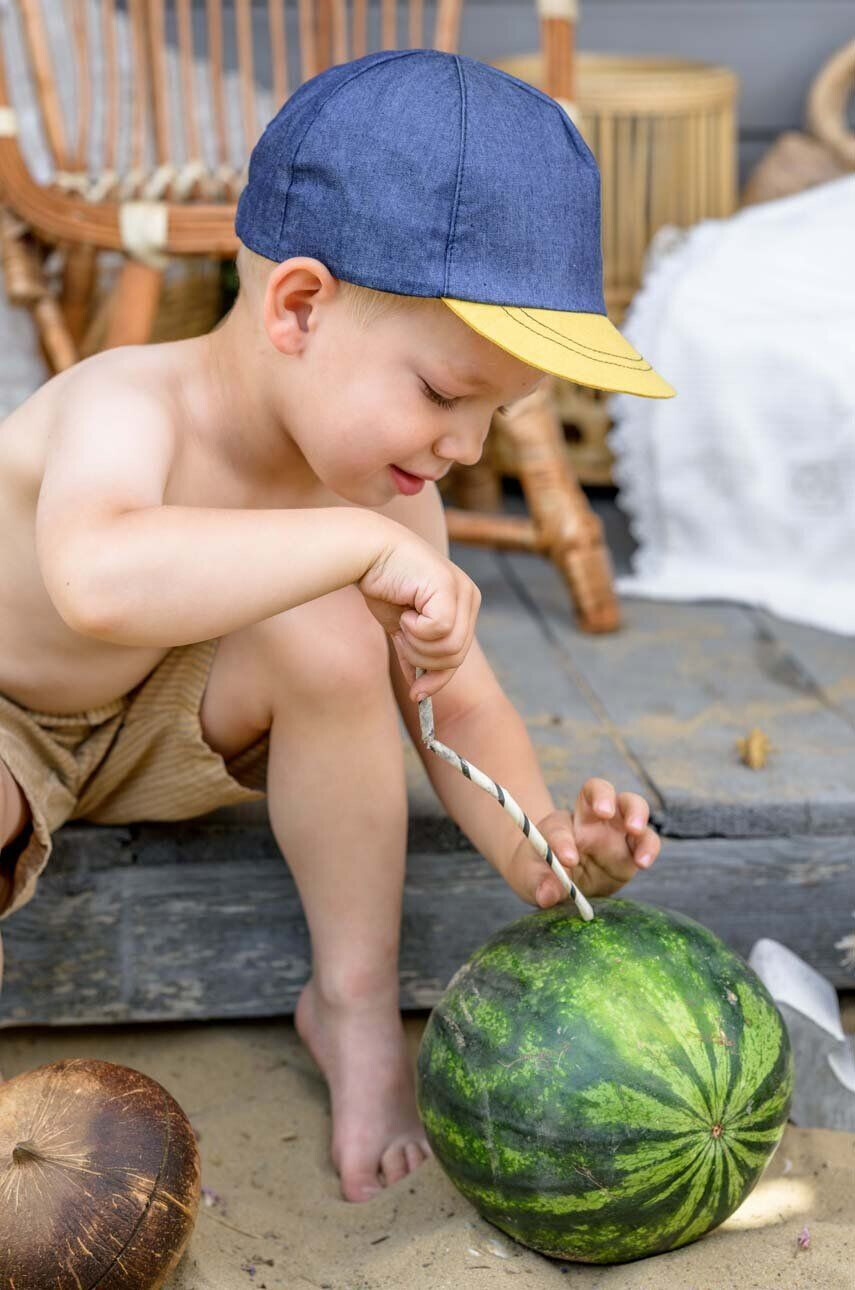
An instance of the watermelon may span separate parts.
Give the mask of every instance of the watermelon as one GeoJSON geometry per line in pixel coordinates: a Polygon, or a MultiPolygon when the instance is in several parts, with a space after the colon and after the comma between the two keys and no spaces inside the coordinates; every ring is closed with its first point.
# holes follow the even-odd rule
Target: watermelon
{"type": "Polygon", "coordinates": [[[566,903],[530,913],[494,934],[456,973],[428,1019],[417,1061],[417,1099],[426,1134],[444,1172],[484,1218],[525,1245],[549,1256],[591,1263],[619,1263],[684,1246],[722,1223],[748,1196],[780,1142],[787,1119],[793,1080],[792,1054],[786,1027],[768,991],[747,963],[705,927],[685,915],[613,897],[592,901],[596,918],[586,923],[566,903]]]}

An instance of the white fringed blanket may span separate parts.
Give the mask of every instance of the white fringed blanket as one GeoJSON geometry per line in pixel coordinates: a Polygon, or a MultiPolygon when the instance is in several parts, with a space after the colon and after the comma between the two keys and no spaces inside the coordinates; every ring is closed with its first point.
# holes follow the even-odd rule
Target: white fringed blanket
{"type": "Polygon", "coordinates": [[[610,437],[621,504],[639,546],[631,574],[617,581],[621,594],[670,599],[728,599],[758,604],[781,616],[843,633],[855,633],[855,174],[784,200],[748,208],[726,220],[707,220],[686,233],[663,229],[653,245],[645,281],[621,330],[679,392],[674,400],[660,401],[621,395],[612,400],[616,423],[610,437]]]}

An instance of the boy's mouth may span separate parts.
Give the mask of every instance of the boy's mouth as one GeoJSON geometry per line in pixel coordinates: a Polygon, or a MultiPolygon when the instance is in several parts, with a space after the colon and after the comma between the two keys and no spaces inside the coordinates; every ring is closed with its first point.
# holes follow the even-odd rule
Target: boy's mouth
{"type": "Polygon", "coordinates": [[[400,492],[409,495],[417,494],[424,486],[425,481],[422,477],[415,475],[403,470],[392,464],[389,468],[397,488],[400,492]]]}

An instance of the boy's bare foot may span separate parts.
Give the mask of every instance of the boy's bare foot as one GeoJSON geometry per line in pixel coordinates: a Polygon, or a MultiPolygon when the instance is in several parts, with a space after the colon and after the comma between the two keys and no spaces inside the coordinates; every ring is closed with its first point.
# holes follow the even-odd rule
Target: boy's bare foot
{"type": "Polygon", "coordinates": [[[333,1125],[331,1158],[340,1176],[342,1196],[349,1201],[364,1201],[417,1168],[431,1152],[416,1108],[414,1085],[398,1004],[397,983],[392,994],[334,1003],[324,998],[312,977],[299,996],[295,1017],[295,1028],[325,1077],[330,1089],[333,1125]]]}

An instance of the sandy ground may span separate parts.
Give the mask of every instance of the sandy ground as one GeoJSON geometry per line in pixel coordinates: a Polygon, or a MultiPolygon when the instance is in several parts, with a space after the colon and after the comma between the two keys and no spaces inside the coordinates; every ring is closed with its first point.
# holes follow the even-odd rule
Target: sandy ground
{"type": "MultiPolygon", "coordinates": [[[[550,1260],[522,1247],[482,1220],[446,1179],[434,1159],[367,1204],[342,1201],[328,1152],[330,1126],[326,1085],[288,1019],[273,1022],[13,1030],[0,1032],[3,1073],[6,1078],[64,1056],[88,1056],[130,1065],[158,1079],[185,1109],[199,1137],[205,1195],[190,1245],[166,1290],[299,1290],[305,1286],[339,1290],[478,1290],[516,1277],[529,1290],[561,1285],[589,1290],[851,1290],[855,1287],[855,1134],[788,1127],[781,1146],[755,1191],[726,1224],[700,1241],[674,1253],[619,1266],[599,1268],[550,1260]],[[810,1247],[801,1250],[797,1239],[807,1225],[810,1247]]],[[[427,1014],[409,1014],[405,1023],[414,1062],[427,1014]]],[[[846,1028],[855,1032],[855,995],[844,1008],[846,1028]]]]}

